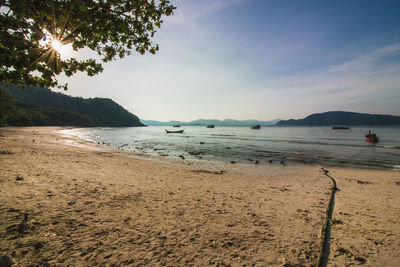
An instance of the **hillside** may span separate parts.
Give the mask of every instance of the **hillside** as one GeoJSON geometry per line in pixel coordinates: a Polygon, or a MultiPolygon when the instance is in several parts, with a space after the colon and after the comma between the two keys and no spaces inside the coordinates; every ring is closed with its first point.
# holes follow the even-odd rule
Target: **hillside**
{"type": "Polygon", "coordinates": [[[199,120],[194,120],[189,122],[179,121],[171,121],[165,122],[150,120],[141,120],[141,122],[147,125],[154,126],[164,126],[177,125],[175,124],[181,125],[204,126],[214,124],[212,125],[219,126],[242,126],[249,127],[256,124],[260,124],[262,126],[271,126],[276,124],[279,120],[266,121],[250,120],[244,120],[240,121],[240,120],[227,119],[220,121],[222,120],[215,120],[217,119],[212,120],[198,119],[199,120]]]}
{"type": "Polygon", "coordinates": [[[110,99],[104,98],[94,98],[86,99],[79,97],[73,97],[54,92],[48,89],[37,87],[28,87],[22,91],[19,87],[14,86],[8,87],[4,90],[15,98],[6,102],[12,111],[5,120],[5,125],[20,126],[79,126],[84,127],[103,126],[118,127],[122,126],[126,127],[131,126],[143,126],[138,117],[132,114],[110,99]]]}
{"type": "Polygon", "coordinates": [[[283,120],[278,122],[275,126],[323,126],[346,125],[400,125],[400,116],[385,115],[357,113],[352,112],[338,111],[329,111],[331,112],[319,113],[310,115],[303,119],[293,120],[295,119],[287,120],[283,120]]]}

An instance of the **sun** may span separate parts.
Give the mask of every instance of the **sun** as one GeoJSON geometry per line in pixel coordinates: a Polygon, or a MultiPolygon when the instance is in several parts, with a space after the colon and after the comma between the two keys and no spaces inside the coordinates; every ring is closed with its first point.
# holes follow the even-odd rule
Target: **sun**
{"type": "Polygon", "coordinates": [[[68,60],[71,56],[72,44],[66,42],[59,36],[51,34],[44,29],[44,34],[42,38],[38,42],[39,47],[37,48],[43,53],[31,64],[35,64],[39,62],[44,62],[48,65],[55,69],[57,74],[61,72],[61,65],[63,64],[63,60],[68,60]]]}
{"type": "Polygon", "coordinates": [[[63,44],[58,40],[57,39],[53,39],[51,43],[51,47],[55,50],[61,55],[63,51],[63,44]]]}
{"type": "Polygon", "coordinates": [[[72,46],[69,42],[68,44],[62,42],[61,40],[55,38],[50,41],[50,45],[51,49],[56,51],[61,58],[62,59],[67,59],[71,56],[70,53],[71,49],[72,51],[72,46]]]}

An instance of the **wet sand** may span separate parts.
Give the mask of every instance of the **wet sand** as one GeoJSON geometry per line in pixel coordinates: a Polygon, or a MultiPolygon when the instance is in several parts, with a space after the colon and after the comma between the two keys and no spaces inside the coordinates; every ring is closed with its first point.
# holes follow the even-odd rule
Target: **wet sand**
{"type": "MultiPolygon", "coordinates": [[[[316,166],[252,166],[257,171],[245,171],[247,166],[215,166],[201,165],[185,166],[141,158],[131,152],[123,151],[88,143],[71,136],[65,136],[57,132],[61,128],[49,127],[29,127],[25,128],[0,128],[0,255],[5,255],[19,266],[141,266],[317,266],[321,253],[322,233],[333,182],[316,166]]],[[[336,194],[332,226],[332,235],[329,266],[360,264],[367,266],[398,266],[400,246],[400,176],[399,172],[359,170],[332,168],[329,173],[336,179],[340,190],[336,194]]]]}

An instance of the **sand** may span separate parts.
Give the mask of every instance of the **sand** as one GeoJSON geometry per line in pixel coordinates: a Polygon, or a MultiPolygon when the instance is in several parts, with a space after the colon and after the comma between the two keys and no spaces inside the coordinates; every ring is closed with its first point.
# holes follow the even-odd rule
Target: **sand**
{"type": "MultiPolygon", "coordinates": [[[[127,152],[93,144],[59,133],[60,127],[28,127],[24,128],[0,128],[0,254],[20,266],[317,266],[320,259],[324,225],[333,182],[321,170],[321,166],[279,165],[264,166],[226,165],[173,164],[127,152]]],[[[371,266],[400,266],[400,172],[328,168],[338,185],[332,223],[328,266],[358,265],[371,266]]]]}
{"type": "Polygon", "coordinates": [[[335,206],[332,223],[331,248],[329,266],[349,266],[366,264],[362,266],[400,266],[400,172],[388,171],[364,170],[356,170],[331,168],[330,173],[336,180],[340,190],[336,193],[335,206]]]}

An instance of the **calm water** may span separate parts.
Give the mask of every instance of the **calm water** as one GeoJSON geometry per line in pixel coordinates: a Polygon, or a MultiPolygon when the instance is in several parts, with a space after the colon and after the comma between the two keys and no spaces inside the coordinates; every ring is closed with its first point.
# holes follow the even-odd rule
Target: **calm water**
{"type": "Polygon", "coordinates": [[[264,127],[259,130],[253,130],[247,127],[218,127],[210,129],[202,126],[187,126],[178,128],[151,126],[149,127],[110,128],[82,128],[62,131],[66,133],[76,135],[86,140],[98,143],[104,143],[117,148],[143,153],[154,154],[169,157],[177,157],[182,156],[186,159],[199,159],[228,162],[233,161],[240,163],[254,163],[258,160],[259,164],[276,164],[295,162],[310,164],[320,164],[328,166],[349,166],[393,169],[400,170],[400,127],[393,128],[377,127],[353,127],[348,130],[333,130],[329,127],[264,127]],[[365,135],[370,129],[380,137],[379,144],[370,144],[365,142],[365,135]],[[174,130],[185,129],[183,134],[166,134],[164,128],[174,130]]]}

